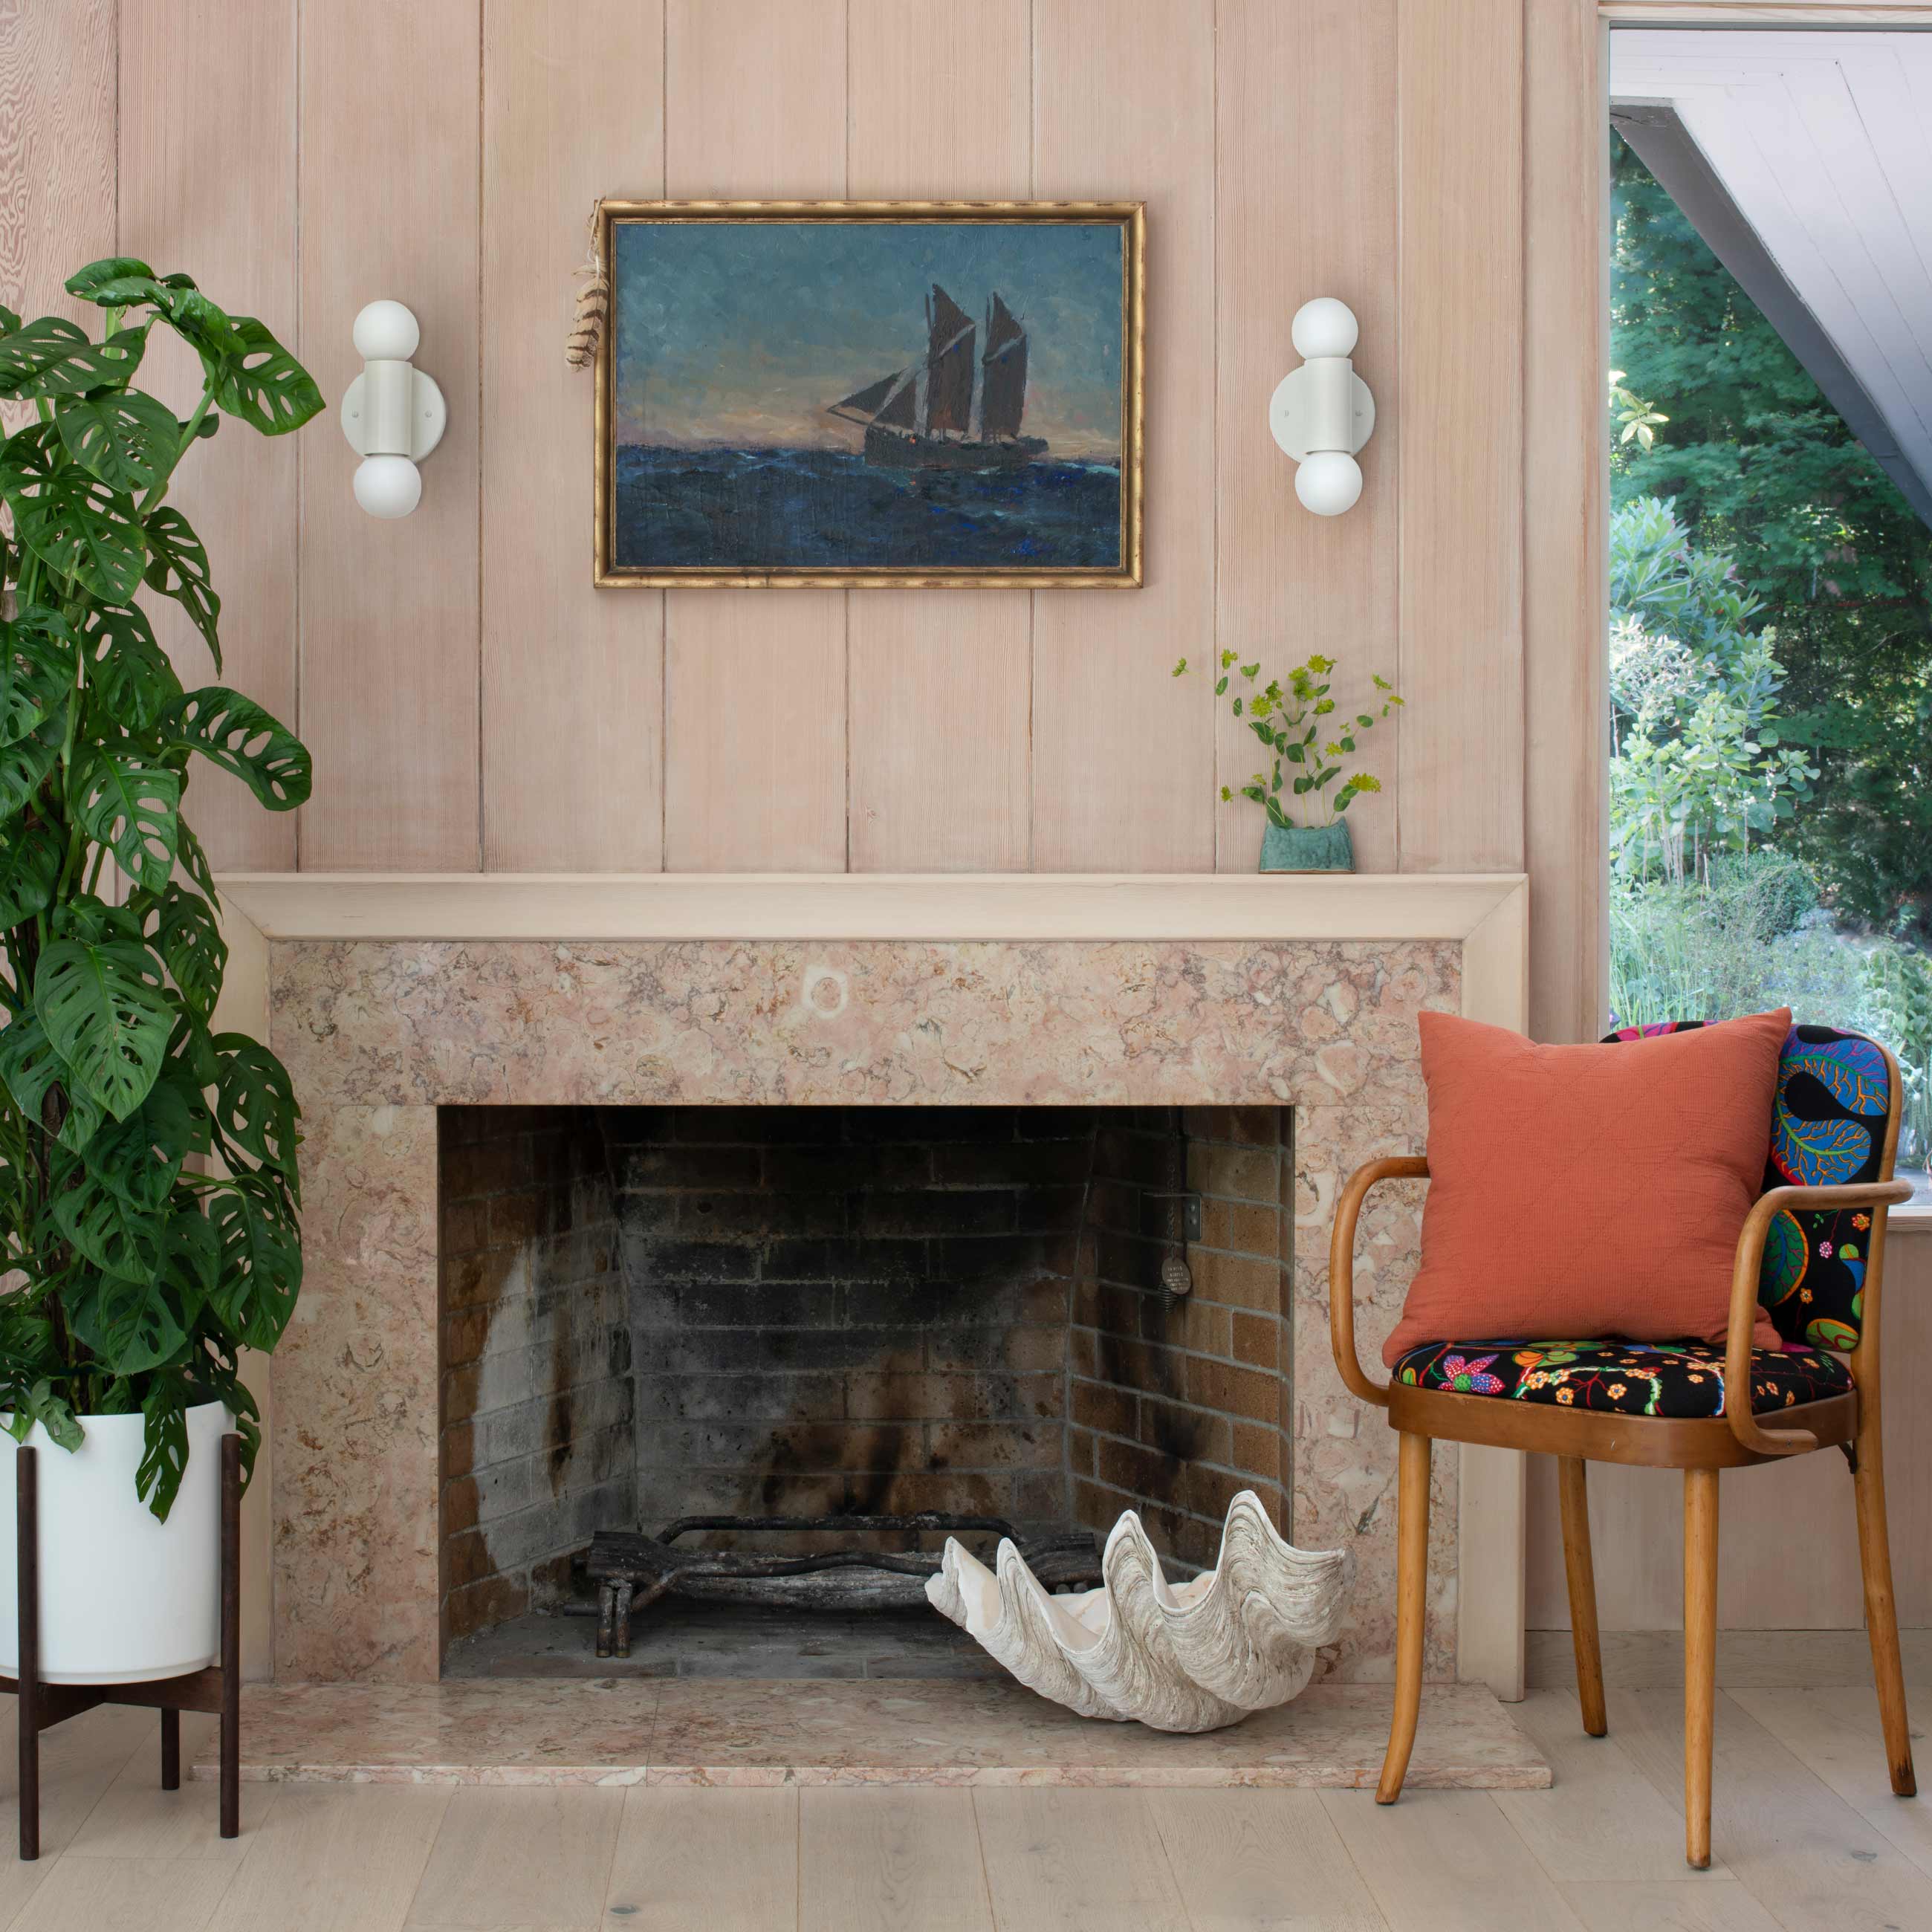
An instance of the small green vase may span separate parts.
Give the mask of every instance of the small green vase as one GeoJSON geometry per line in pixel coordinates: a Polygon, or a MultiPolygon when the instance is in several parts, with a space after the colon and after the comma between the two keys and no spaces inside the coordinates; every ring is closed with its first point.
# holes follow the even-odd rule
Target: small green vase
{"type": "Polygon", "coordinates": [[[1346,822],[1339,820],[1333,824],[1309,827],[1266,826],[1262,845],[1258,870],[1264,872],[1352,872],[1352,846],[1346,822]]]}

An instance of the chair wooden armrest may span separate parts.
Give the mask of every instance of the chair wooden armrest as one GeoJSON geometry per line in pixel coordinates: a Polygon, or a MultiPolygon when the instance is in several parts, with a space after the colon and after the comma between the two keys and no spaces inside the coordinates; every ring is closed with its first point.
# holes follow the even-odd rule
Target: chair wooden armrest
{"type": "Polygon", "coordinates": [[[1387,1387],[1371,1383],[1359,1362],[1355,1341],[1353,1287],[1354,1239],[1360,1211],[1369,1190],[1381,1180],[1427,1178],[1428,1163],[1422,1156],[1392,1156],[1366,1163],[1348,1178],[1337,1204],[1331,1238],[1329,1274],[1331,1346],[1336,1367],[1346,1386],[1360,1400],[1386,1408],[1389,1400],[1387,1387]]]}
{"type": "Polygon", "coordinates": [[[1911,1184],[1896,1180],[1856,1185],[1784,1186],[1769,1190],[1756,1201],[1743,1226],[1736,1251],[1726,1337],[1725,1414],[1734,1436],[1742,1447],[1763,1456],[1785,1455],[1808,1451],[1818,1447],[1816,1438],[1804,1430],[1766,1430],[1756,1421],[1751,1403],[1751,1354],[1763,1250],[1772,1223],[1780,1212],[1867,1208],[1879,1211],[1911,1198],[1911,1184]]]}

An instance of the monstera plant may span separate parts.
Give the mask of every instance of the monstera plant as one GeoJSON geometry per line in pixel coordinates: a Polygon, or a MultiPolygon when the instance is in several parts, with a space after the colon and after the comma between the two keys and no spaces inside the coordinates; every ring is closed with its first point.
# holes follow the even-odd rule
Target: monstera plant
{"type": "Polygon", "coordinates": [[[273,1348],[289,1321],[301,1280],[296,1102],[282,1064],[254,1038],[213,1028],[227,954],[209,861],[182,810],[194,760],[202,758],[238,777],[268,810],[291,810],[310,795],[310,760],[302,744],[256,703],[216,683],[188,688],[157,638],[142,598],[169,598],[184,610],[220,674],[219,606],[203,544],[168,494],[184,459],[226,419],[267,436],[296,430],[323,407],[316,383],[260,320],[225,314],[187,278],[118,257],[83,268],[65,286],[101,313],[98,336],[61,316],[27,321],[0,308],[0,397],[14,426],[0,454],[0,1232],[10,1292],[0,1294],[0,1412],[16,1439],[38,1425],[62,1449],[79,1450],[99,1418],[140,1419],[134,1490],[165,1522],[188,1462],[190,1413],[218,1403],[232,1417],[250,1468],[259,1439],[256,1406],[238,1377],[240,1352],[273,1348]],[[205,382],[188,417],[132,385],[155,331],[172,330],[198,356],[205,382]]]}

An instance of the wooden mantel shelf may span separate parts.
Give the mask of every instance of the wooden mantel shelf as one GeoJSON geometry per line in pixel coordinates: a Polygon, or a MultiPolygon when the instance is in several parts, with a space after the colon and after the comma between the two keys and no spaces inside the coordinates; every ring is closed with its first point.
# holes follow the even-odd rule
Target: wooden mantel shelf
{"type": "Polygon", "coordinates": [[[1527,890],[1524,874],[230,874],[219,881],[224,899],[271,940],[1036,940],[1470,938],[1500,918],[1520,947],[1527,890]]]}

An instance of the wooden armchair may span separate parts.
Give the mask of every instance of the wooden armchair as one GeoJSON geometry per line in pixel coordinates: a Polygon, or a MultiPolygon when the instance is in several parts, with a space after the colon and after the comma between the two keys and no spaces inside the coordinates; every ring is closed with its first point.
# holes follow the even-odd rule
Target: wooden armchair
{"type": "Polygon", "coordinates": [[[1880,1424],[1880,1308],[1887,1210],[1912,1192],[1892,1178],[1899,1124],[1899,1070],[1888,1051],[1858,1036],[1810,1027],[1794,1029],[1783,1052],[1767,1186],[1747,1218],[1736,1252],[1726,1346],[1502,1340],[1446,1342],[1408,1352],[1386,1387],[1371,1382],[1358,1360],[1352,1273],[1357,1222],[1366,1196],[1379,1181],[1428,1178],[1427,1161],[1418,1156],[1378,1160],[1352,1175],[1336,1208],[1330,1261],[1331,1343],[1342,1379],[1360,1400],[1386,1409],[1399,1443],[1396,1663],[1394,1719],[1376,1798],[1388,1804],[1400,1796],[1416,1731],[1422,1672],[1431,1444],[1436,1438],[1539,1451],[1556,1456],[1582,1726],[1592,1736],[1606,1732],[1585,1473],[1592,1459],[1684,1472],[1685,1804],[1688,1862],[1708,1866],[1715,1657],[1719,1472],[1836,1445],[1852,1470],[1868,1630],[1893,1791],[1916,1792],[1888,1552],[1880,1424]],[[1786,1345],[1783,1352],[1753,1349],[1754,1305],[1762,1302],[1786,1345]]]}

